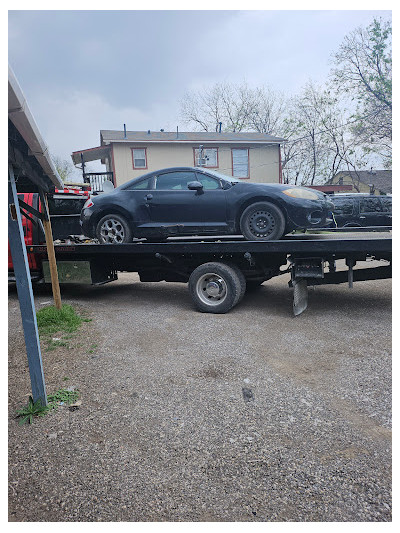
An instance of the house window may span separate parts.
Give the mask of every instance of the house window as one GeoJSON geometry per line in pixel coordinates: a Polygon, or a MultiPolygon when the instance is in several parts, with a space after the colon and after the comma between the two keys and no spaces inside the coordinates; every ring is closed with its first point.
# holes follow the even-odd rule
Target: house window
{"type": "Polygon", "coordinates": [[[133,168],[136,169],[147,169],[147,157],[146,148],[132,148],[132,152],[133,168]]]}
{"type": "Polygon", "coordinates": [[[238,149],[232,149],[232,173],[233,177],[244,178],[249,178],[249,150],[246,148],[242,148],[238,149]]]}
{"type": "Polygon", "coordinates": [[[211,168],[218,168],[218,148],[207,148],[203,149],[203,156],[206,160],[204,164],[200,165],[199,160],[200,153],[199,149],[195,148],[194,151],[194,156],[195,166],[199,166],[211,168]]]}

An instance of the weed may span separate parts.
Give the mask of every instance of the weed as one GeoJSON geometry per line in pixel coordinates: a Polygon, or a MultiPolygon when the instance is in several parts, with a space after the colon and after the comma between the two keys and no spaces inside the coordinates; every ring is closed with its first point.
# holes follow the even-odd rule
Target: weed
{"type": "Polygon", "coordinates": [[[48,406],[43,406],[40,398],[34,403],[32,396],[29,396],[28,404],[24,407],[16,411],[17,418],[20,418],[19,425],[23,425],[26,421],[29,424],[33,423],[34,417],[46,415],[50,410],[56,410],[59,406],[64,404],[69,405],[75,402],[79,398],[79,393],[77,390],[61,389],[54,393],[47,395],[48,406]]]}
{"type": "Polygon", "coordinates": [[[33,422],[33,416],[44,416],[48,412],[49,408],[48,406],[43,406],[40,398],[34,402],[32,396],[29,396],[28,404],[20,410],[17,410],[17,418],[20,418],[19,425],[21,425],[26,422],[30,424],[33,422]]]}
{"type": "Polygon", "coordinates": [[[48,405],[49,403],[50,408],[57,409],[59,405],[64,404],[69,405],[75,402],[79,398],[79,394],[77,390],[61,389],[53,394],[47,395],[48,405]]]}
{"type": "Polygon", "coordinates": [[[98,345],[96,344],[91,344],[91,346],[87,353],[91,354],[94,353],[94,352],[98,345]]]}

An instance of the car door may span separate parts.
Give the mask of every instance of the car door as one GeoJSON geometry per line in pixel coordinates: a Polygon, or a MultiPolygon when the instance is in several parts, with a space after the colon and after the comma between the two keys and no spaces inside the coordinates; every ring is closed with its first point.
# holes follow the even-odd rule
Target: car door
{"type": "Polygon", "coordinates": [[[382,205],[383,217],[383,225],[388,226],[392,226],[392,197],[390,196],[381,196],[380,200],[381,200],[382,205]]]}
{"type": "Polygon", "coordinates": [[[385,212],[383,211],[383,207],[380,198],[376,196],[367,196],[360,199],[360,220],[363,226],[380,226],[387,225],[386,221],[387,217],[385,212]]]}
{"type": "Polygon", "coordinates": [[[168,225],[172,228],[176,226],[176,233],[203,233],[223,231],[227,229],[226,214],[226,204],[225,193],[218,179],[204,176],[191,171],[176,170],[160,173],[154,177],[153,189],[148,196],[148,205],[150,213],[150,221],[148,226],[153,228],[168,225]],[[202,190],[189,190],[188,183],[200,180],[203,186],[202,190]]]}
{"type": "Polygon", "coordinates": [[[338,195],[331,197],[331,199],[334,205],[334,215],[337,226],[340,227],[350,224],[350,225],[355,223],[354,198],[338,195]]]}

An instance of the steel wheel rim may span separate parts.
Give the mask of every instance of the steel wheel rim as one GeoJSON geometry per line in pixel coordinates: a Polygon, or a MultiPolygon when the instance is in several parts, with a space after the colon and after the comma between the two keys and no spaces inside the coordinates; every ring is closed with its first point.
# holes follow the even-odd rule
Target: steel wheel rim
{"type": "Polygon", "coordinates": [[[263,210],[258,210],[251,214],[248,221],[248,228],[252,235],[256,237],[264,237],[268,236],[272,234],[276,227],[276,222],[275,218],[271,212],[263,210]]]}
{"type": "Polygon", "coordinates": [[[200,300],[204,303],[208,305],[218,305],[225,301],[228,293],[226,281],[222,277],[215,273],[207,273],[200,277],[196,284],[196,292],[200,300]]]}
{"type": "Polygon", "coordinates": [[[124,228],[120,221],[114,218],[110,218],[102,223],[100,230],[100,234],[101,240],[105,243],[112,243],[118,244],[124,242],[125,234],[124,228]]]}

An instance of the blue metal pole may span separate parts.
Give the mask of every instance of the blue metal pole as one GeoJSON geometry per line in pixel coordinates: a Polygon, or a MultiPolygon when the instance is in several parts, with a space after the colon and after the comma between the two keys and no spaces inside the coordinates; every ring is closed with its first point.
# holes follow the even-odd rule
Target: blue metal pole
{"type": "Polygon", "coordinates": [[[18,294],[26,347],[31,383],[33,400],[35,401],[40,398],[42,405],[47,405],[47,399],[37,324],[33,293],[28,261],[23,232],[20,212],[14,174],[12,166],[9,169],[8,194],[8,234],[18,294]],[[15,209],[10,208],[14,205],[15,209]]]}

